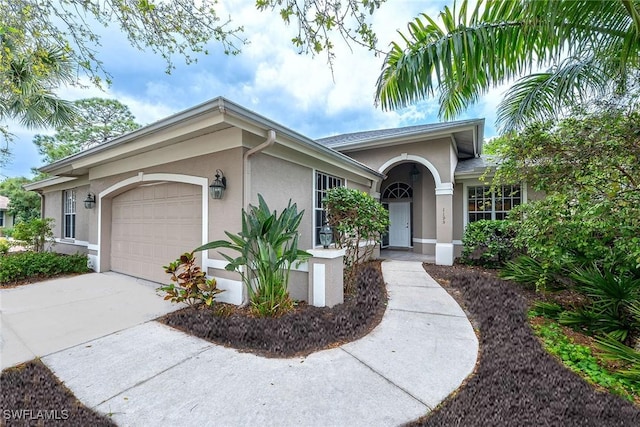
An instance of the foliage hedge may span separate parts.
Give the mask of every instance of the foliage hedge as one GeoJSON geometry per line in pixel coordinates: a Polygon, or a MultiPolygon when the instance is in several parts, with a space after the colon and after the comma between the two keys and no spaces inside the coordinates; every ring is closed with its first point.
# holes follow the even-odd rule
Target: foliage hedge
{"type": "Polygon", "coordinates": [[[513,223],[506,220],[480,220],[468,224],[463,237],[463,244],[462,261],[467,264],[495,268],[503,266],[506,262],[514,258],[516,254],[514,243],[515,232],[513,223]]]}
{"type": "Polygon", "coordinates": [[[35,252],[21,252],[0,256],[0,284],[6,284],[34,277],[49,277],[62,274],[83,273],[90,271],[87,266],[88,260],[87,256],[82,254],[68,255],[46,252],[37,253],[35,252]]]}

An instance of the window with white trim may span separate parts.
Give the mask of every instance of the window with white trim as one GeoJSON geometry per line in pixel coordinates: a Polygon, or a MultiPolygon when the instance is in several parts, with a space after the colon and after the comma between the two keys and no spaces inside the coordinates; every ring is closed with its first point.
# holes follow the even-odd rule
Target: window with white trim
{"type": "Polygon", "coordinates": [[[0,211],[0,227],[4,227],[5,225],[5,211],[0,211]]]}
{"type": "Polygon", "coordinates": [[[522,204],[522,190],[520,185],[502,185],[497,192],[491,192],[491,186],[485,185],[467,187],[468,205],[468,223],[484,219],[491,220],[501,220],[506,218],[508,212],[516,206],[522,204]]]}
{"type": "Polygon", "coordinates": [[[334,187],[343,186],[343,179],[320,172],[316,171],[316,175],[314,205],[315,222],[314,233],[314,245],[320,245],[319,234],[321,228],[326,220],[326,212],[323,207],[322,202],[326,194],[326,191],[334,187]]]}
{"type": "Polygon", "coordinates": [[[63,238],[71,239],[75,239],[76,225],[76,190],[64,190],[63,193],[63,238]]]}

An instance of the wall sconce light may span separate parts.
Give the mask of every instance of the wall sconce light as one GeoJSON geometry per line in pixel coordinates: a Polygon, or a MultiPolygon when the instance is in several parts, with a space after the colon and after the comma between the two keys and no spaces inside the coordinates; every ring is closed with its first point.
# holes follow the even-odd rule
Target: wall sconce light
{"type": "Polygon", "coordinates": [[[326,224],[320,228],[319,234],[319,238],[320,242],[323,246],[324,249],[328,249],[329,245],[332,243],[333,233],[332,228],[328,225],[326,224]]]}
{"type": "Polygon", "coordinates": [[[417,182],[419,178],[420,174],[420,172],[415,163],[414,163],[410,174],[411,176],[411,181],[413,182],[417,182]]]}
{"type": "Polygon", "coordinates": [[[217,168],[215,178],[211,185],[209,186],[211,198],[214,199],[222,199],[224,192],[226,188],[226,178],[221,170],[217,168]]]}
{"type": "Polygon", "coordinates": [[[85,200],[84,201],[84,205],[86,209],[92,209],[95,207],[96,203],[96,199],[94,194],[89,192],[85,200]]]}

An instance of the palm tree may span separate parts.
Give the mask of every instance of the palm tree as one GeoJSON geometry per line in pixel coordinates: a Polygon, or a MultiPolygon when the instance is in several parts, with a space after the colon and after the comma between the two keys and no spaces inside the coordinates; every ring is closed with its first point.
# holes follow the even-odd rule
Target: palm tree
{"type": "Polygon", "coordinates": [[[58,98],[52,91],[62,85],[74,82],[73,65],[66,54],[60,49],[39,46],[31,49],[27,48],[18,48],[7,35],[0,34],[0,46],[3,56],[0,62],[0,120],[17,119],[24,127],[57,127],[72,123],[74,119],[75,111],[72,103],[58,98]]]}
{"type": "Polygon", "coordinates": [[[498,108],[498,124],[503,131],[518,129],[532,120],[551,118],[567,111],[569,107],[612,92],[624,91],[631,75],[638,69],[640,48],[640,0],[480,0],[472,11],[467,0],[462,0],[451,8],[447,7],[439,14],[441,25],[425,13],[408,24],[408,34],[400,33],[404,43],[392,43],[377,84],[376,99],[384,109],[396,109],[433,96],[439,96],[440,116],[447,120],[459,114],[491,88],[518,79],[505,95],[498,108]]]}

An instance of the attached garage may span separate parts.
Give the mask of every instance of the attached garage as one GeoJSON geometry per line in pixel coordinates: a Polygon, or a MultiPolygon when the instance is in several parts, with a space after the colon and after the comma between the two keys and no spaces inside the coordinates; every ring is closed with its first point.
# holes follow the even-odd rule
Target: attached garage
{"type": "Polygon", "coordinates": [[[111,270],[160,283],[168,283],[168,276],[161,267],[176,259],[181,254],[202,245],[202,187],[190,184],[178,183],[149,183],[140,186],[114,197],[112,201],[111,250],[111,270]]]}

